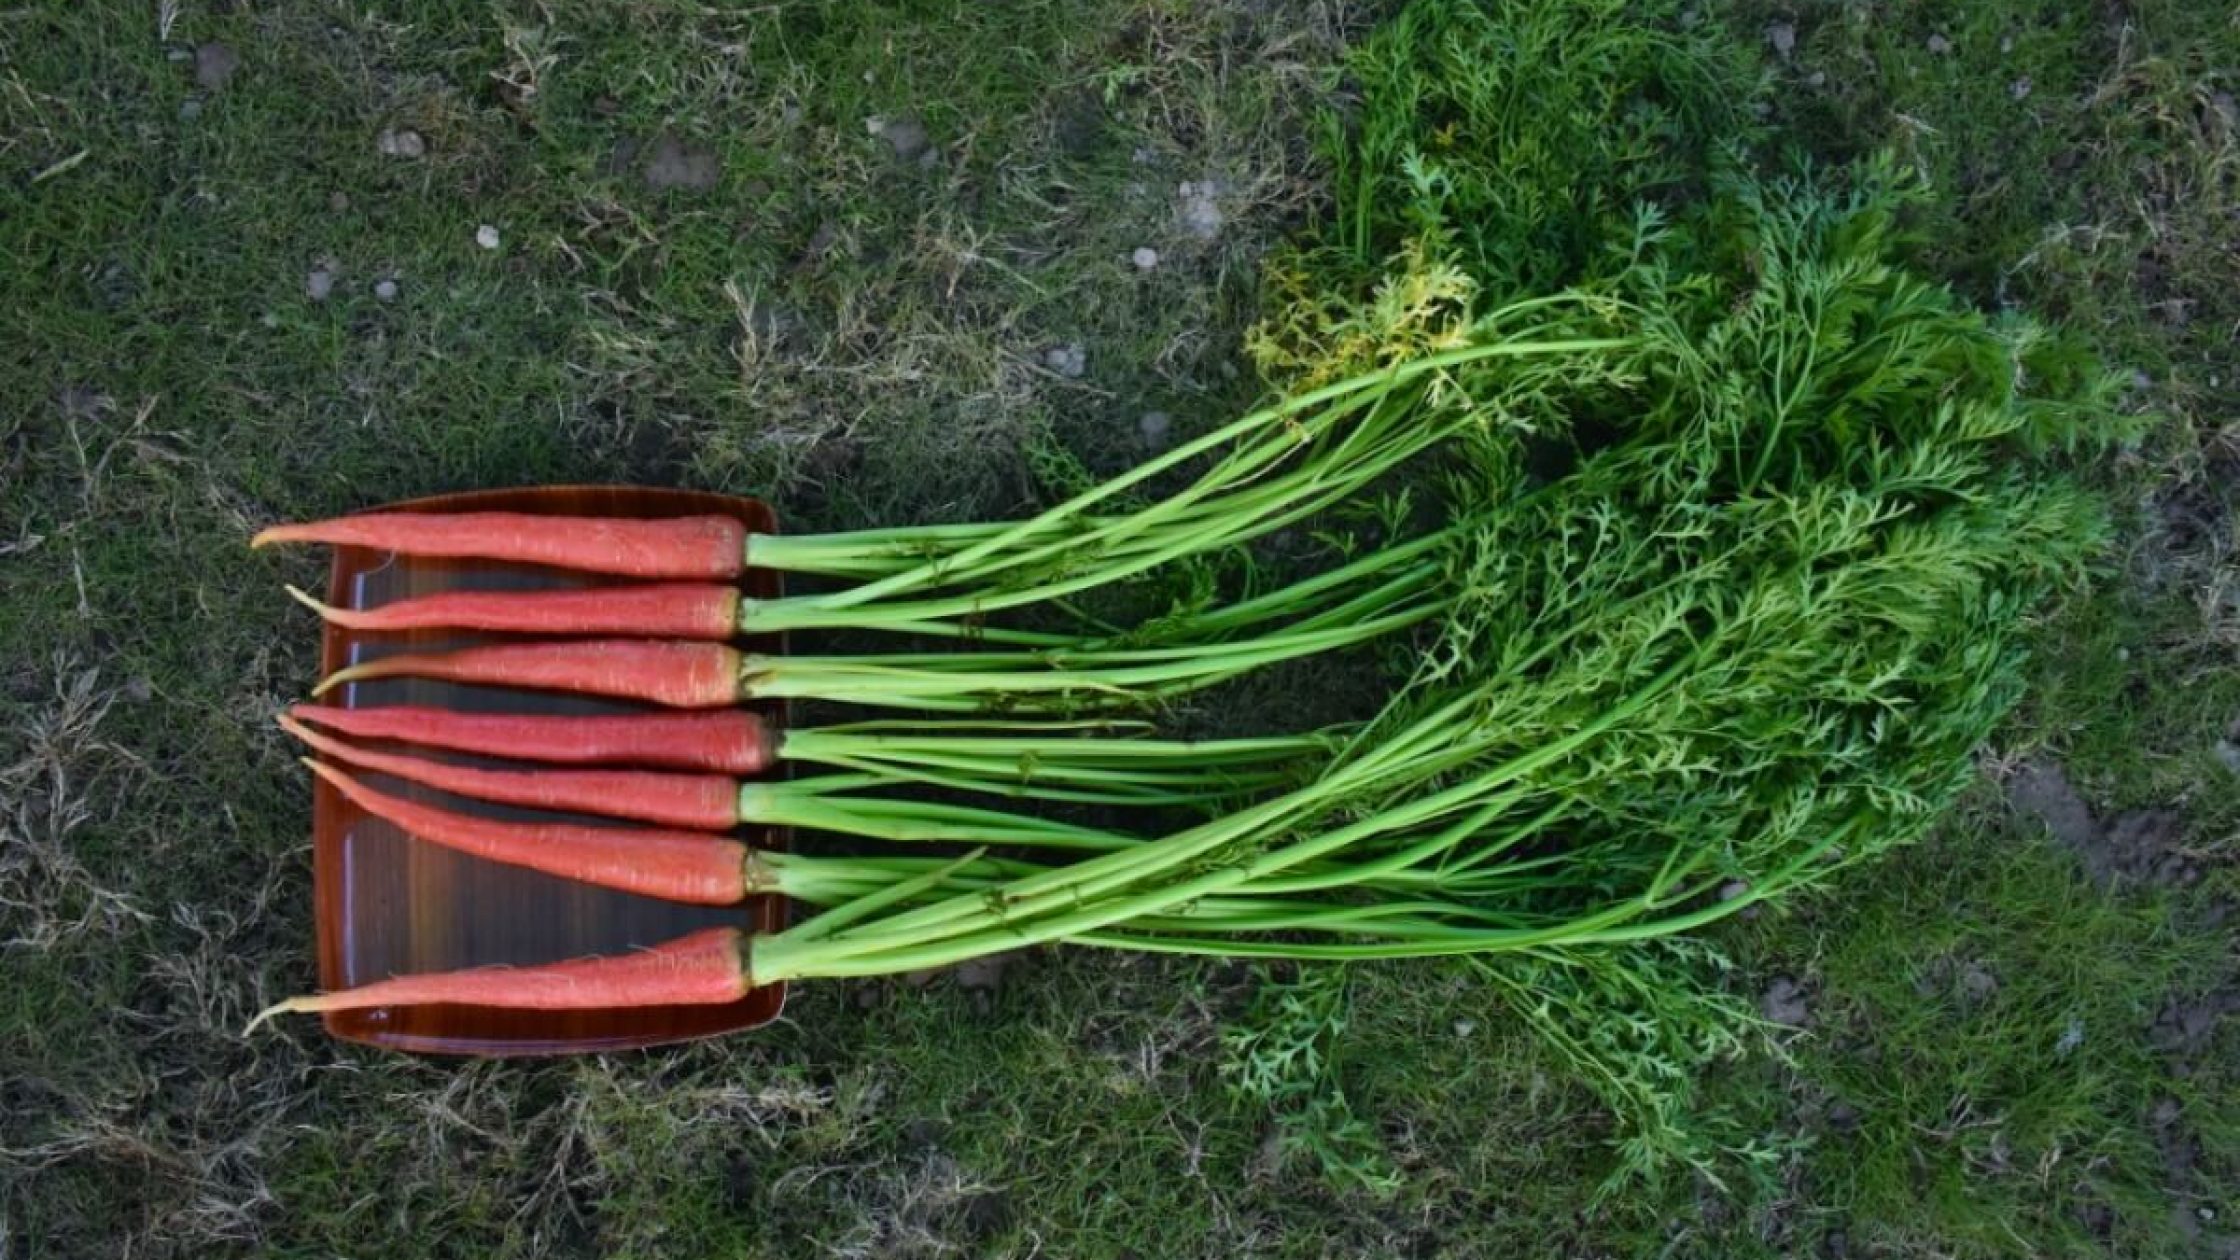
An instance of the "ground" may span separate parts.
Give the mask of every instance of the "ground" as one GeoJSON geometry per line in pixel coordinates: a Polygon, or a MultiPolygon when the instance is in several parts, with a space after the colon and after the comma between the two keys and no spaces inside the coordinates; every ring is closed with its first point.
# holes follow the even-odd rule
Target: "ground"
{"type": "Polygon", "coordinates": [[[311,983],[304,782],[265,717],[311,678],[311,635],[276,589],[318,562],[243,551],[253,526],[451,488],[580,480],[682,483],[767,496],[796,528],[989,516],[1206,426],[1259,390],[1240,352],[1266,251],[1327,204],[1310,136],[1345,86],[1334,64],[1380,13],[1341,5],[1118,3],[289,5],[166,2],[0,10],[0,1256],[291,1254],[499,1255],[1368,1255],[2225,1256],[2240,1254],[2240,997],[2230,925],[2240,804],[2239,360],[2240,25],[2194,0],[1696,6],[1765,61],[1773,134],[1825,162],[1889,146],[1937,189],[1924,260],[1985,307],[2024,305],[2088,333],[2163,423],[2096,473],[2125,508],[2121,545],[2039,628],[2031,700],[1983,758],[1983,784],[1938,836],[1816,898],[1719,931],[1731,992],[1764,1017],[1689,1103],[1697,1127],[1727,1148],[1707,1173],[1612,1185],[1614,1122],[1561,1038],[1540,1034],[1503,977],[1459,965],[1358,967],[1338,977],[1051,951],[936,980],[807,986],[773,1028],[675,1051],[560,1062],[456,1065],[338,1048],[305,1023],[244,1040],[248,1012],[311,983]],[[1317,1040],[1353,1130],[1336,1176],[1284,1119],[1233,1090],[1240,1020],[1290,993],[1345,1027],[1317,1040]]]}

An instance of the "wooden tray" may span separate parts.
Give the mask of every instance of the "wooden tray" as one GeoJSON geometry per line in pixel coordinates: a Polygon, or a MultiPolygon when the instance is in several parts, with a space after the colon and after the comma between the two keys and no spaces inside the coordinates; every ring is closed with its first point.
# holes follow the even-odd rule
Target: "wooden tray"
{"type": "MultiPolygon", "coordinates": [[[[419,841],[359,809],[323,780],[313,779],[318,963],[323,988],[342,988],[401,974],[496,964],[530,964],[644,948],[708,926],[736,923],[762,933],[783,928],[784,899],[766,896],[738,907],[694,907],[583,885],[523,869],[480,860],[419,841]]],[[[785,997],[783,984],[759,989],[732,1004],[541,1013],[472,1006],[395,1007],[326,1013],[325,1026],[337,1038],[412,1052],[495,1056],[569,1054],[650,1046],[756,1027],[777,1017],[785,997]]],[[[523,565],[404,557],[343,546],[335,549],[328,602],[354,609],[453,588],[528,588],[613,584],[622,581],[523,565]]],[[[653,518],[712,513],[734,515],[756,533],[775,532],[775,516],[761,501],[699,492],[625,487],[552,487],[449,495],[390,505],[382,511],[504,511],[653,518]]],[[[384,679],[351,685],[324,699],[344,705],[423,704],[489,711],[585,714],[631,710],[628,702],[419,679],[384,679]]],[[[389,652],[436,649],[515,637],[446,631],[364,634],[330,625],[324,631],[322,666],[326,672],[389,652]]],[[[527,811],[455,797],[378,775],[363,774],[377,788],[492,817],[533,818],[527,811]]],[[[751,599],[779,595],[778,575],[754,570],[742,583],[751,599]]],[[[749,828],[739,837],[758,848],[785,847],[783,829],[749,828]]],[[[761,639],[744,645],[758,652],[783,651],[782,642],[761,639]]],[[[764,715],[782,725],[783,705],[770,705],[764,715]]]]}

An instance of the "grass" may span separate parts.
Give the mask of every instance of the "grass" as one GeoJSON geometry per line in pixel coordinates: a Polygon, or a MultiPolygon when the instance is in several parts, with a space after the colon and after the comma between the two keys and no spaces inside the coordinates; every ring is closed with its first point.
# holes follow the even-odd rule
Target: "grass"
{"type": "MultiPolygon", "coordinates": [[[[1339,50],[1376,16],[1344,7],[1048,3],[784,6],[729,12],[680,5],[90,6],[0,11],[0,1071],[0,1254],[344,1254],[379,1235],[408,1255],[1203,1255],[2219,1255],[2240,1219],[2232,1025],[2183,1026],[2235,986],[2229,934],[2240,779],[2217,749],[2240,714],[2235,570],[2234,155],[2240,28],[2198,5],[1725,6],[1699,17],[1768,66],[1767,134],[1830,159],[1891,144],[1939,190],[1927,259],[1980,302],[2056,314],[2143,375],[2135,400],[2166,420],[2103,475],[2130,512],[2121,553],[2041,628],[2033,699],[1985,760],[1990,786],[1937,838],[1816,900],[1721,932],[1728,1000],[1807,1022],[1747,1029],[1740,1052],[1705,1062],[1681,1123],[1711,1172],[1610,1185],[1622,1129],[1593,1081],[1502,980],[1461,966],[1351,967],[1335,978],[1118,956],[1035,953],[980,988],[955,979],[804,987],[784,1024],[727,1042],[609,1060],[458,1066],[336,1049],[307,1030],[242,1042],[247,1012],[309,979],[301,780],[264,718],[311,676],[310,635],[276,590],[317,561],[246,557],[250,525],[445,489],[575,479],[670,481],[763,494],[803,528],[999,513],[1148,450],[1161,412],[1179,438],[1255,393],[1241,338],[1259,309],[1260,257],[1328,201],[1311,140],[1339,50]],[[2102,823],[2171,808],[2190,883],[2095,885],[2070,850],[2001,802],[1995,782],[2021,761],[2057,761],[2102,823]],[[1304,1091],[1240,1088],[1288,996],[1298,1043],[1331,1057],[1304,1091]],[[217,41],[241,62],[221,87],[197,86],[194,49],[217,41]],[[653,188],[646,168],[665,148],[685,183],[653,188]],[[383,154],[383,131],[418,134],[421,157],[383,154]]],[[[1552,1026],[1617,1036],[1632,1008],[1582,978],[1552,1026]]]]}

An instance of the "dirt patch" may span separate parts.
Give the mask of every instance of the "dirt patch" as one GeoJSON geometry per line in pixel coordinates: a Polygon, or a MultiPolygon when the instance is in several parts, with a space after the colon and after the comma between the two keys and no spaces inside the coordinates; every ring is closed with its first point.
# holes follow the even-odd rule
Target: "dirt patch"
{"type": "Polygon", "coordinates": [[[703,190],[715,187],[720,177],[720,159],[712,147],[685,140],[671,133],[664,132],[647,147],[643,176],[646,187],[655,191],[674,189],[703,190]]]}
{"type": "Polygon", "coordinates": [[[2148,1030],[2149,1041],[2158,1050],[2182,1061],[2195,1058],[2208,1049],[2222,1020],[2229,1015],[2240,1012],[2240,990],[2223,990],[2191,999],[2175,995],[2168,999],[2148,1030]]]}
{"type": "Polygon", "coordinates": [[[2105,888],[2121,880],[2167,887],[2184,887],[2196,881],[2200,873],[2183,852],[2184,818],[2177,811],[2164,809],[2128,811],[2102,827],[2056,762],[2042,761],[2027,764],[2008,778],[2004,786],[2009,806],[2039,821],[2059,844],[2075,853],[2091,880],[2105,888]]]}
{"type": "Polygon", "coordinates": [[[213,42],[200,45],[194,53],[194,75],[197,85],[207,91],[215,92],[224,89],[241,66],[241,57],[227,45],[213,42]]]}

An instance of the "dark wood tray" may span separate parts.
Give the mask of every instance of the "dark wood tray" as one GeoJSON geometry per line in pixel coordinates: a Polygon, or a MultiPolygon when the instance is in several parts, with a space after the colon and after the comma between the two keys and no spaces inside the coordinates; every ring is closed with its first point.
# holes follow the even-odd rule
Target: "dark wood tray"
{"type": "MultiPolygon", "coordinates": [[[[626,952],[727,922],[765,933],[783,928],[783,899],[765,896],[740,907],[689,906],[579,884],[524,869],[487,862],[419,841],[355,807],[323,780],[313,779],[318,964],[323,988],[342,988],[401,974],[497,964],[522,965],[626,952]]],[[[752,1028],[777,1017],[785,988],[776,984],[724,1006],[659,1007],[578,1012],[532,1012],[470,1006],[397,1007],[326,1013],[325,1026],[337,1038],[412,1052],[495,1056],[569,1054],[650,1046],[752,1028]]],[[[551,487],[448,495],[390,505],[382,511],[505,511],[655,518],[715,512],[735,516],[756,533],[775,532],[775,514],[758,500],[689,491],[625,487],[551,487]]],[[[523,565],[404,557],[343,546],[334,552],[328,602],[355,608],[453,588],[523,588],[595,585],[621,581],[523,565]]],[[[343,705],[420,704],[504,712],[591,713],[627,711],[627,702],[418,679],[390,679],[352,685],[324,698],[343,705]]],[[[326,626],[321,666],[328,672],[387,652],[436,649],[510,637],[443,631],[372,634],[326,626]]],[[[383,790],[494,817],[530,817],[525,811],[458,798],[370,773],[365,778],[383,790]]],[[[751,599],[779,595],[778,575],[754,570],[742,583],[751,599]]],[[[751,828],[739,837],[758,848],[784,847],[783,830],[751,828]]],[[[751,651],[782,651],[782,642],[748,641],[751,651]]],[[[782,724],[783,706],[766,706],[765,716],[782,724]]]]}

